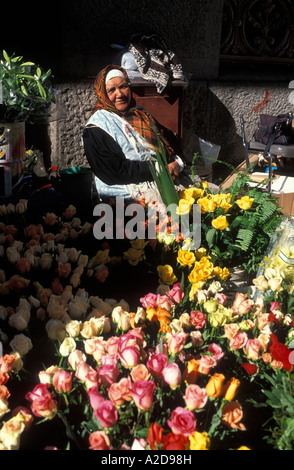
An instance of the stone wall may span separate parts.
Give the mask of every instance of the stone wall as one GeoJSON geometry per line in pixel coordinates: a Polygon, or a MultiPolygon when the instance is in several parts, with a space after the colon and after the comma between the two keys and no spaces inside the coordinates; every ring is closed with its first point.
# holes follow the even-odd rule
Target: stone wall
{"type": "MultiPolygon", "coordinates": [[[[290,90],[285,82],[281,83],[265,82],[257,83],[241,82],[198,81],[192,80],[184,91],[184,130],[188,129],[204,139],[221,146],[219,159],[236,165],[244,160],[244,151],[240,121],[240,115],[243,114],[246,121],[246,134],[248,139],[252,138],[255,129],[258,123],[260,113],[273,114],[292,111],[293,107],[289,102],[290,90]],[[268,99],[265,105],[257,111],[253,111],[256,106],[263,102],[268,90],[268,99]]],[[[60,167],[87,165],[81,141],[82,130],[87,120],[95,107],[95,93],[92,79],[87,79],[58,84],[57,106],[53,111],[53,120],[49,126],[49,132],[51,143],[51,163],[60,167]],[[60,119],[54,120],[55,116],[60,119]]]]}

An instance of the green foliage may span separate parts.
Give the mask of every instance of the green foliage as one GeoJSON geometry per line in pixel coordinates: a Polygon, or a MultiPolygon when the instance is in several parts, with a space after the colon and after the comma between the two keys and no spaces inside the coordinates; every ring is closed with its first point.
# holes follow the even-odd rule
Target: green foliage
{"type": "MultiPolygon", "coordinates": [[[[203,235],[202,239],[205,245],[209,250],[210,254],[215,254],[224,265],[232,265],[244,267],[249,273],[257,272],[259,264],[262,261],[271,238],[280,223],[281,218],[281,214],[275,197],[264,190],[259,185],[251,187],[248,183],[250,183],[251,179],[247,172],[243,173],[239,173],[230,188],[229,193],[231,198],[230,207],[227,212],[219,207],[215,211],[205,213],[202,218],[202,227],[203,235]],[[216,230],[211,227],[213,219],[223,215],[227,218],[228,226],[225,230],[216,230]],[[238,206],[238,202],[245,196],[253,200],[252,206],[244,209],[238,206]]],[[[222,195],[222,189],[218,192],[222,195]]]]}
{"type": "Polygon", "coordinates": [[[264,373],[264,377],[269,388],[262,390],[267,399],[265,405],[271,407],[273,411],[272,419],[270,423],[269,433],[266,439],[276,450],[294,450],[294,391],[293,376],[286,374],[279,370],[277,370],[274,378],[264,373]]]}
{"type": "Polygon", "coordinates": [[[54,102],[54,97],[51,82],[52,75],[50,70],[45,72],[37,65],[29,61],[23,61],[23,56],[8,55],[6,51],[3,51],[3,60],[0,61],[0,80],[2,91],[2,100],[0,106],[0,122],[28,121],[33,122],[40,122],[48,117],[48,109],[51,103],[54,102]]]}

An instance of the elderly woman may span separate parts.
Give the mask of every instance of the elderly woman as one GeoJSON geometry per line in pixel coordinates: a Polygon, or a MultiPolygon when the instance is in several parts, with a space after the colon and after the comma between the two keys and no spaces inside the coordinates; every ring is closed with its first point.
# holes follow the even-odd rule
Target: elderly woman
{"type": "Polygon", "coordinates": [[[176,138],[172,132],[162,126],[142,108],[137,107],[133,98],[127,73],[122,67],[115,65],[109,65],[102,70],[97,77],[94,85],[97,95],[97,103],[96,110],[89,119],[83,131],[83,142],[86,156],[95,176],[95,181],[98,193],[102,199],[119,196],[131,199],[136,199],[156,191],[149,165],[148,160],[156,161],[156,150],[159,150],[159,138],[164,148],[170,173],[174,180],[178,177],[184,166],[183,161],[180,157],[181,151],[176,138]]]}

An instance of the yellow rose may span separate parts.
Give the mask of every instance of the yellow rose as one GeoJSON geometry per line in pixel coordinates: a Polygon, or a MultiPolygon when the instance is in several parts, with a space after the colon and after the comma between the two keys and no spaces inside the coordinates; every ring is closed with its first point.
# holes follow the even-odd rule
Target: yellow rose
{"type": "Polygon", "coordinates": [[[193,189],[192,197],[196,200],[198,200],[198,199],[203,197],[204,193],[204,190],[199,188],[190,188],[193,189]]]}
{"type": "Polygon", "coordinates": [[[177,261],[183,266],[191,266],[195,261],[195,256],[193,252],[187,251],[180,251],[178,252],[177,261]]]}
{"type": "Polygon", "coordinates": [[[212,199],[208,197],[206,197],[198,199],[197,203],[201,206],[201,209],[202,213],[209,212],[213,212],[217,207],[217,206],[216,202],[212,199]]]}
{"type": "Polygon", "coordinates": [[[230,275],[231,274],[227,268],[226,267],[224,268],[217,274],[220,279],[224,281],[228,280],[227,279],[230,275]]]}
{"type": "Polygon", "coordinates": [[[195,431],[192,435],[189,435],[190,449],[191,450],[208,450],[210,446],[210,440],[207,433],[205,432],[200,433],[200,432],[195,431]]]}
{"type": "Polygon", "coordinates": [[[180,199],[177,209],[177,214],[181,215],[189,213],[192,206],[195,202],[195,199],[191,197],[192,198],[186,199],[180,199]]]}
{"type": "Polygon", "coordinates": [[[224,202],[220,204],[220,206],[224,211],[224,213],[227,213],[232,206],[232,205],[226,202],[224,202]]]}
{"type": "Polygon", "coordinates": [[[136,239],[130,242],[132,247],[133,248],[139,250],[143,250],[148,243],[148,241],[146,241],[143,239],[136,239]]]}
{"type": "Polygon", "coordinates": [[[212,221],[212,226],[218,230],[225,230],[229,225],[226,216],[220,216],[218,217],[212,221]]]}
{"type": "Polygon", "coordinates": [[[200,281],[192,284],[189,294],[189,298],[190,300],[194,300],[195,298],[195,294],[203,288],[205,284],[205,281],[200,281]]]}
{"type": "Polygon", "coordinates": [[[245,210],[249,210],[251,207],[254,201],[254,198],[250,198],[249,196],[243,196],[242,198],[236,201],[236,203],[239,207],[240,209],[245,210]]]}
{"type": "Polygon", "coordinates": [[[165,284],[169,285],[174,284],[177,280],[177,278],[173,272],[173,268],[169,265],[159,265],[157,268],[157,269],[159,276],[159,283],[161,284],[165,284]]]}
{"type": "Polygon", "coordinates": [[[210,262],[208,258],[204,257],[202,257],[200,261],[195,262],[194,266],[191,272],[188,277],[189,280],[192,284],[204,281],[211,278],[212,276],[213,268],[214,268],[212,263],[210,262]]]}
{"type": "Polygon", "coordinates": [[[197,259],[201,259],[202,257],[206,255],[207,251],[204,247],[199,248],[197,251],[196,249],[195,255],[197,259]]]}
{"type": "Polygon", "coordinates": [[[142,260],[143,260],[145,256],[144,252],[145,251],[141,249],[137,249],[132,247],[133,248],[129,248],[125,253],[124,251],[124,259],[126,259],[129,263],[130,265],[135,266],[142,260]]]}
{"type": "Polygon", "coordinates": [[[230,380],[225,386],[225,392],[224,396],[225,400],[231,401],[232,400],[236,397],[236,395],[238,388],[240,385],[240,381],[234,377],[230,379],[230,380]]]}
{"type": "Polygon", "coordinates": [[[190,187],[185,189],[180,192],[180,199],[189,199],[193,197],[194,188],[192,187],[190,187]]]}

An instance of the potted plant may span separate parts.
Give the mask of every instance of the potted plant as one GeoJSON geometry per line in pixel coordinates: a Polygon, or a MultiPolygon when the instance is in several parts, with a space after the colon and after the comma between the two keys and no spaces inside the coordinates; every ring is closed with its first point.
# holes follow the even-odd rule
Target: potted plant
{"type": "Polygon", "coordinates": [[[23,56],[8,55],[6,51],[3,51],[3,60],[0,61],[0,196],[9,197],[15,189],[19,187],[23,177],[22,164],[25,152],[25,123],[36,123],[45,122],[49,115],[49,108],[51,103],[54,102],[54,95],[51,83],[52,74],[50,70],[44,72],[39,66],[32,62],[28,61],[23,61],[23,56]]]}

